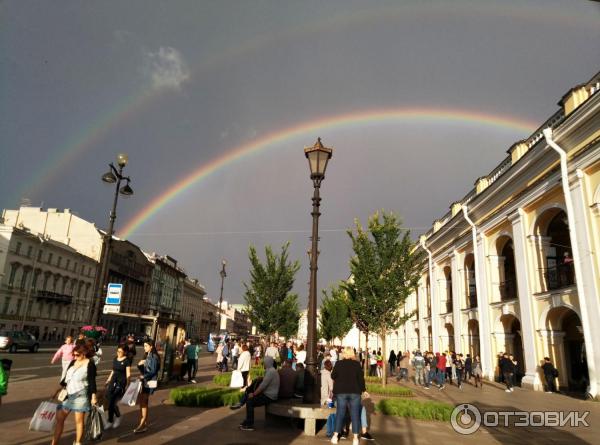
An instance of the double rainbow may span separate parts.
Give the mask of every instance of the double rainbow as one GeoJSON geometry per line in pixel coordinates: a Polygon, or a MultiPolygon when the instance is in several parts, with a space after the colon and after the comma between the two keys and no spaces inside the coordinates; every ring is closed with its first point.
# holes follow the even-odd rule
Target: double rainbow
{"type": "Polygon", "coordinates": [[[502,115],[489,114],[462,109],[420,108],[370,110],[324,117],[270,133],[260,138],[233,148],[223,155],[201,165],[173,184],[157,197],[145,206],[126,223],[120,233],[121,237],[128,238],[147,221],[176,198],[214,173],[230,165],[267,150],[274,149],[280,144],[301,136],[305,138],[304,143],[311,144],[319,132],[343,128],[363,126],[373,123],[384,124],[416,123],[456,125],[476,125],[513,131],[530,134],[536,127],[535,123],[514,117],[502,115]]]}

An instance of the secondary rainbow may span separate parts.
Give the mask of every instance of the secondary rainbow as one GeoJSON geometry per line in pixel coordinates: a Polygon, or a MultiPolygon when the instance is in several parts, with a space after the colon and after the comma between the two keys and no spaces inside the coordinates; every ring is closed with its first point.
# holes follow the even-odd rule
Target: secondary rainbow
{"type": "Polygon", "coordinates": [[[482,113],[464,109],[418,108],[405,108],[401,109],[371,110],[338,115],[328,116],[273,132],[253,141],[234,148],[222,156],[203,164],[173,184],[164,192],[149,203],[128,221],[120,232],[120,236],[128,238],[143,224],[159,211],[177,197],[212,174],[227,166],[268,149],[274,148],[279,144],[302,135],[306,136],[306,144],[312,143],[317,136],[316,132],[354,126],[362,126],[374,123],[381,124],[391,122],[401,123],[412,122],[424,122],[452,124],[482,125],[528,133],[532,132],[536,128],[535,124],[529,121],[509,116],[482,113]]]}

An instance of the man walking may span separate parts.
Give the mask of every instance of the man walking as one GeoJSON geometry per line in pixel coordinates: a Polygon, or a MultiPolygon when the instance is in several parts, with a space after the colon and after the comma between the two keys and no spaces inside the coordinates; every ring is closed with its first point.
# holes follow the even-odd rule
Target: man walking
{"type": "Polygon", "coordinates": [[[557,392],[556,387],[555,380],[559,375],[558,371],[551,362],[549,357],[544,357],[544,362],[542,368],[544,375],[546,383],[546,392],[549,393],[557,392]]]}
{"type": "Polygon", "coordinates": [[[186,355],[187,359],[188,383],[196,383],[195,377],[197,372],[197,363],[199,355],[200,349],[196,342],[196,340],[192,339],[189,345],[185,348],[184,353],[186,355]]]}
{"type": "Polygon", "coordinates": [[[512,385],[514,370],[514,364],[509,358],[507,353],[504,353],[501,359],[499,364],[500,366],[500,370],[502,374],[506,388],[505,392],[514,392],[512,385]]]}

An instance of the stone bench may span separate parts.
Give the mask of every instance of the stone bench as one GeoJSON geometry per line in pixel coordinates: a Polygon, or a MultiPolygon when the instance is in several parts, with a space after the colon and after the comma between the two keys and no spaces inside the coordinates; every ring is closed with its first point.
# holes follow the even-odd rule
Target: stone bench
{"type": "Polygon", "coordinates": [[[275,416],[304,419],[304,434],[308,436],[316,436],[316,420],[326,420],[331,414],[336,412],[336,408],[330,408],[316,404],[302,404],[299,399],[292,399],[290,400],[282,400],[268,404],[265,409],[265,416],[267,419],[271,416],[275,416]]]}

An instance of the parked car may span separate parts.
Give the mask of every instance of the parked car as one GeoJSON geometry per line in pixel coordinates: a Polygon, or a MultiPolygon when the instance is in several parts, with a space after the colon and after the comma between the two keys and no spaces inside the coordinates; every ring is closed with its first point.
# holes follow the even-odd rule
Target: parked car
{"type": "Polygon", "coordinates": [[[37,352],[39,348],[39,343],[35,337],[31,334],[23,331],[0,331],[0,350],[7,350],[12,353],[16,352],[20,349],[27,349],[31,352],[37,352]]]}

